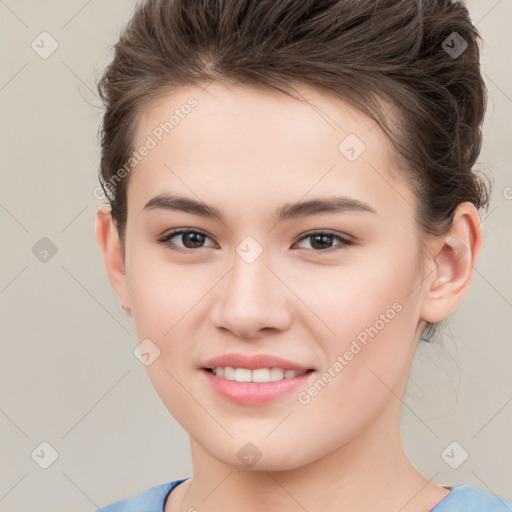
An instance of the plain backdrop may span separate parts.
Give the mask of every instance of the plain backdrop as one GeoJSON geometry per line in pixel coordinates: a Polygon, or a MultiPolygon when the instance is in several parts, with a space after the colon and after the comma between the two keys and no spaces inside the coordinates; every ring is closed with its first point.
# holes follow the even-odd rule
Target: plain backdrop
{"type": "MultiPolygon", "coordinates": [[[[112,501],[133,496],[155,485],[191,475],[188,436],[161,403],[142,365],[132,354],[136,344],[132,320],[122,311],[107,278],[94,235],[95,211],[102,201],[95,198],[99,152],[97,134],[102,112],[95,84],[112,55],[112,47],[135,2],[106,0],[25,1],[0,0],[0,108],[1,112],[0,161],[1,179],[0,202],[1,251],[0,299],[2,334],[0,415],[1,449],[0,512],[63,511],[87,512],[112,501]]],[[[478,167],[494,177],[494,191],[490,208],[484,222],[485,242],[470,292],[434,344],[420,344],[403,408],[402,438],[410,459],[424,475],[443,485],[472,484],[512,501],[512,314],[512,69],[509,62],[512,45],[512,0],[474,0],[466,2],[473,20],[484,37],[482,64],[489,91],[489,107],[485,124],[485,140],[478,167]]]]}

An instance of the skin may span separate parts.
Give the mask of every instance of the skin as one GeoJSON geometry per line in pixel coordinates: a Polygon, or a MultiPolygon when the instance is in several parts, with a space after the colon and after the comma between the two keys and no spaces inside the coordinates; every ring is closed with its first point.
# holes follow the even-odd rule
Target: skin
{"type": "Polygon", "coordinates": [[[417,200],[394,166],[391,143],[375,123],[340,100],[305,86],[296,89],[314,106],[273,90],[213,83],[206,89],[184,87],[152,103],[139,120],[134,147],[141,146],[153,129],[193,95],[199,103],[136,167],[129,177],[125,262],[109,206],[102,205],[97,212],[96,234],[109,278],[126,312],[133,317],[139,343],[149,337],[161,352],[146,371],[165,405],[190,436],[194,477],[175,488],[165,505],[166,512],[193,510],[202,511],[375,511],[427,512],[449,494],[449,489],[430,482],[408,460],[400,440],[400,412],[414,354],[426,321],[438,322],[454,311],[468,290],[481,245],[482,230],[478,213],[471,203],[459,204],[450,231],[441,237],[422,236],[414,216],[417,200]],[[207,359],[229,352],[274,354],[316,369],[317,377],[327,370],[363,329],[371,326],[397,301],[402,309],[308,404],[298,403],[296,391],[266,405],[242,405],[229,402],[210,388],[199,369],[207,359]],[[275,223],[274,211],[283,204],[341,194],[368,203],[377,213],[354,211],[319,214],[275,223]],[[180,194],[216,207],[224,215],[224,222],[188,213],[161,209],[143,210],[148,200],[163,192],[180,194]],[[195,228],[207,234],[202,244],[178,235],[171,240],[188,254],[177,253],[157,240],[174,228],[195,228]],[[352,163],[337,148],[348,134],[357,134],[367,149],[352,163]],[[237,255],[236,248],[249,235],[264,249],[261,255],[250,264],[237,255]],[[345,248],[333,237],[323,246],[304,236],[314,230],[330,230],[355,242],[345,248]],[[255,466],[247,468],[236,454],[249,441],[263,454],[255,466]],[[422,239],[427,250],[420,253],[422,239]]]}

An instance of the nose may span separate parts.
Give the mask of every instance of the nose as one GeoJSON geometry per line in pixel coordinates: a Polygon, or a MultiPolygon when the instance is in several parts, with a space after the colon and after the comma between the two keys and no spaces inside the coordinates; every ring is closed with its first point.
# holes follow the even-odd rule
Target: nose
{"type": "Polygon", "coordinates": [[[290,324],[292,307],[291,300],[293,295],[289,290],[274,268],[270,268],[265,251],[254,261],[249,263],[237,254],[235,255],[232,268],[216,289],[216,296],[211,311],[211,320],[217,328],[229,331],[238,338],[250,340],[266,335],[272,330],[278,331],[286,329],[290,324]]]}

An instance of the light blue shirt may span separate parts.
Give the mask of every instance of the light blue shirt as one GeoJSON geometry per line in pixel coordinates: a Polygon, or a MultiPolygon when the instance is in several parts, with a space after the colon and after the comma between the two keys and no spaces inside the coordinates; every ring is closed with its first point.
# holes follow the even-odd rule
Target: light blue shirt
{"type": "MultiPolygon", "coordinates": [[[[429,512],[512,512],[512,503],[484,491],[472,485],[460,485],[451,487],[451,492],[433,509],[429,512]]],[[[182,479],[152,487],[136,497],[116,502],[97,510],[96,512],[164,512],[165,501],[172,489],[187,479],[182,479]]]]}

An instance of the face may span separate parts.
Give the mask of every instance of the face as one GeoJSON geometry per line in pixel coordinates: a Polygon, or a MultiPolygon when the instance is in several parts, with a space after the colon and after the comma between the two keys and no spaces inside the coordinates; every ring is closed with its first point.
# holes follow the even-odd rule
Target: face
{"type": "Polygon", "coordinates": [[[184,88],[158,100],[145,110],[138,124],[135,147],[152,146],[131,173],[127,194],[128,214],[126,234],[126,291],[139,342],[146,343],[152,361],[146,369],[164,404],[197,445],[215,461],[244,468],[244,452],[260,458],[255,469],[282,470],[303,466],[346,446],[378,425],[397,425],[399,412],[396,394],[403,392],[421,328],[420,303],[419,231],[414,218],[415,198],[392,164],[392,147],[376,123],[341,101],[302,86],[299,90],[312,104],[273,91],[212,83],[207,89],[184,88]],[[264,369],[260,372],[235,371],[236,380],[280,378],[279,370],[266,372],[264,368],[287,367],[308,372],[266,384],[231,381],[206,369],[215,365],[264,369]],[[209,360],[229,354],[246,356],[248,361],[232,359],[213,363],[209,360]],[[169,200],[170,196],[185,198],[189,203],[169,200]],[[172,128],[164,124],[175,111],[172,128]],[[330,209],[314,201],[330,201],[330,209]],[[270,361],[271,355],[287,361],[270,361]]]}

